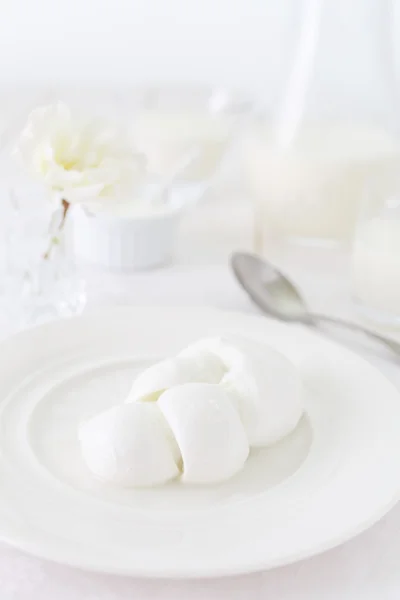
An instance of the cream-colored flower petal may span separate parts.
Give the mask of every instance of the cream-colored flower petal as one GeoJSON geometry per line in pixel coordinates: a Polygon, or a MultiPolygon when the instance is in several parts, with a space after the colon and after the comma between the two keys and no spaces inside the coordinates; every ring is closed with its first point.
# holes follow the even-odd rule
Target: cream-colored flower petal
{"type": "Polygon", "coordinates": [[[52,132],[63,129],[67,130],[70,129],[71,123],[71,114],[69,109],[66,105],[59,103],[55,105],[40,107],[32,111],[28,119],[26,126],[21,135],[31,139],[42,139],[50,136],[52,132]]]}
{"type": "Polygon", "coordinates": [[[68,171],[62,167],[54,163],[47,165],[47,171],[43,178],[46,184],[50,187],[60,189],[67,187],[72,188],[70,187],[78,186],[84,184],[84,176],[81,172],[72,170],[68,171]]]}
{"type": "Polygon", "coordinates": [[[76,203],[85,202],[86,200],[95,199],[100,195],[103,189],[103,184],[99,184],[95,185],[91,185],[73,188],[65,188],[64,193],[65,198],[71,203],[76,203]]]}
{"type": "Polygon", "coordinates": [[[136,153],[129,143],[127,136],[119,128],[97,119],[84,122],[72,118],[70,110],[63,103],[42,107],[32,112],[18,142],[15,153],[28,171],[36,178],[42,181],[50,191],[53,198],[61,197],[73,202],[96,200],[99,196],[110,198],[123,190],[127,193],[128,187],[132,189],[142,181],[146,170],[146,164],[142,156],[136,153]]]}

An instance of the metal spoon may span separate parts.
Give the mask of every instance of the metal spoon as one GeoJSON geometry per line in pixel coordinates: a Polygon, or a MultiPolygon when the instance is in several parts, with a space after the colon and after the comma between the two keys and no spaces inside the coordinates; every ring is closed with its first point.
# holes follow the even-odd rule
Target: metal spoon
{"type": "Polygon", "coordinates": [[[288,322],[298,322],[306,325],[315,326],[321,323],[333,324],[356,332],[360,332],[382,343],[400,356],[400,343],[380,335],[360,325],[336,318],[310,312],[303,298],[293,283],[272,265],[259,257],[248,253],[234,253],[231,258],[231,265],[235,275],[241,285],[255,303],[265,312],[276,318],[288,322]]]}

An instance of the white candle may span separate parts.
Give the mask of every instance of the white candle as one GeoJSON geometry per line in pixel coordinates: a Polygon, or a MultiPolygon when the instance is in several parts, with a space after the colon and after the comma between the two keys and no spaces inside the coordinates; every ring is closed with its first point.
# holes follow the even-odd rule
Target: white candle
{"type": "Polygon", "coordinates": [[[354,244],[352,263],[354,291],[358,299],[367,307],[394,315],[400,315],[400,220],[380,217],[362,223],[358,226],[354,244]]]}

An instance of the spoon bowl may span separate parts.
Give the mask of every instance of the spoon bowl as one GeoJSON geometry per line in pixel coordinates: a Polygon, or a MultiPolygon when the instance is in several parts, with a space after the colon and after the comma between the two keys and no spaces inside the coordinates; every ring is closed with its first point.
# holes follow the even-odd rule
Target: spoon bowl
{"type": "Polygon", "coordinates": [[[238,281],[251,298],[263,311],[280,320],[291,322],[302,322],[311,324],[313,320],[310,314],[305,301],[298,290],[292,282],[272,265],[254,254],[244,253],[234,253],[231,258],[231,266],[238,281]]]}

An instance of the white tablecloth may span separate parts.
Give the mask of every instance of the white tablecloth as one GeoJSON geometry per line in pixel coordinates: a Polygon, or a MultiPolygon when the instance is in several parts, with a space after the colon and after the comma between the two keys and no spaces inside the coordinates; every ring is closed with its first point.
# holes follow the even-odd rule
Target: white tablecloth
{"type": "MultiPolygon", "coordinates": [[[[349,543],[315,558],[277,570],[221,580],[197,581],[145,581],[86,573],[29,557],[4,545],[0,545],[0,600],[224,600],[385,600],[398,600],[400,596],[400,505],[374,527],[349,543]]],[[[228,266],[228,255],[234,249],[250,247],[251,219],[248,207],[229,199],[216,205],[211,200],[187,218],[183,225],[175,264],[162,270],[131,275],[106,275],[89,271],[89,307],[109,304],[153,304],[210,305],[229,309],[256,311],[234,280],[228,266]]],[[[312,307],[328,313],[357,318],[351,303],[346,269],[348,257],[335,252],[295,252],[277,258],[280,263],[302,287],[312,307]]],[[[369,345],[360,338],[340,336],[345,343],[359,351],[386,373],[400,387],[400,363],[375,346],[369,345]]]]}

